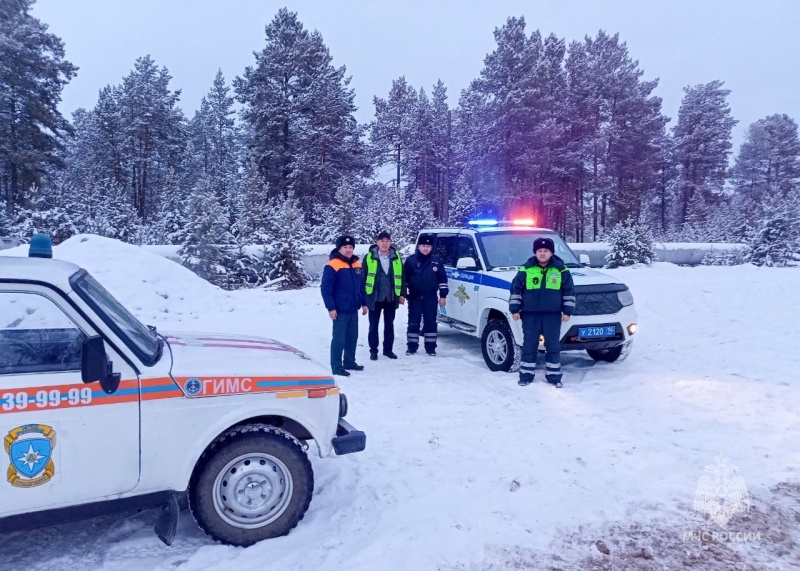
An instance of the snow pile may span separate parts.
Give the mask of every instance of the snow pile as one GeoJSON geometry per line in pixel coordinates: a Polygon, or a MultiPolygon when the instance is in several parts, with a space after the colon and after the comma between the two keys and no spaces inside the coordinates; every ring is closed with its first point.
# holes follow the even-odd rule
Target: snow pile
{"type": "MultiPolygon", "coordinates": [[[[340,383],[351,403],[348,420],[368,434],[368,449],[361,454],[320,460],[311,454],[316,479],[314,499],[305,518],[290,535],[241,550],[212,544],[184,513],[174,547],[163,547],[150,531],[157,512],[112,517],[0,538],[2,568],[26,569],[230,571],[262,568],[266,560],[276,569],[332,570],[417,569],[465,570],[626,568],[677,569],[787,568],[800,563],[800,536],[797,529],[800,423],[799,348],[791,333],[800,316],[800,273],[797,269],[707,266],[688,268],[656,263],[607,272],[627,283],[634,294],[640,326],[630,358],[619,364],[594,363],[583,353],[564,353],[565,388],[557,391],[541,382],[541,371],[532,387],[519,388],[514,375],[489,372],[482,360],[479,340],[441,327],[438,357],[402,356],[407,310],[399,310],[396,325],[398,360],[367,361],[367,318],[360,319],[358,358],[367,368],[340,383]],[[732,519],[725,529],[701,521],[692,508],[700,480],[722,452],[745,481],[754,508],[732,519]],[[743,533],[744,541],[695,541],[692,534],[704,530],[743,533]],[[611,555],[599,552],[595,540],[602,539],[611,555]]],[[[144,251],[106,240],[78,238],[56,248],[56,256],[83,264],[143,319],[155,313],[159,328],[200,330],[263,335],[293,344],[320,362],[327,362],[331,326],[316,287],[288,293],[247,290],[227,293],[209,286],[176,264],[144,251]]]]}

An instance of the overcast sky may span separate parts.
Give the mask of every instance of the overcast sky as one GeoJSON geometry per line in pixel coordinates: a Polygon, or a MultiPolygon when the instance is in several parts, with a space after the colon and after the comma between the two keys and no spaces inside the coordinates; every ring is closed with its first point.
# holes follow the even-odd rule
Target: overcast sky
{"type": "Polygon", "coordinates": [[[494,49],[493,30],[511,16],[525,16],[528,32],[538,29],[572,41],[602,30],[619,33],[648,79],[661,78],[656,94],[664,99],[663,111],[675,124],[684,86],[721,79],[732,92],[729,99],[734,117],[740,121],[733,134],[737,147],[748,124],[771,113],[785,113],[800,121],[800,2],[793,0],[307,0],[290,2],[267,0],[38,0],[32,12],[65,41],[67,58],[81,70],[64,90],[61,110],[68,116],[79,107],[92,108],[103,85],[117,84],[131,71],[135,58],[150,54],[160,66],[166,66],[173,77],[171,88],[182,90],[181,106],[190,117],[210,87],[217,69],[221,69],[229,82],[255,61],[252,51],[262,50],[265,43],[264,27],[282,6],[297,12],[306,28],[319,30],[337,65],[346,65],[355,90],[359,122],[369,121],[373,114],[372,96],[386,96],[393,80],[403,74],[411,84],[429,91],[439,77],[447,84],[451,107],[457,104],[459,94],[481,70],[485,55],[494,49]]]}

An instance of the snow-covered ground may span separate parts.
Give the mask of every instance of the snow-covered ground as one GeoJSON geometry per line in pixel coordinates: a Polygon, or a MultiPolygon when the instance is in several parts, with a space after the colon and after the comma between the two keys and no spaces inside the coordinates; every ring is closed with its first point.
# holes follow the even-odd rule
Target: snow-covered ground
{"type": "MultiPolygon", "coordinates": [[[[340,382],[352,405],[347,419],[369,435],[366,452],[321,460],[312,454],[317,486],[308,514],[292,534],[245,549],[215,545],[198,530],[189,514],[184,512],[174,546],[164,547],[150,530],[156,514],[153,510],[0,537],[0,570],[198,570],[235,571],[262,569],[346,570],[663,569],[788,569],[800,566],[800,343],[796,332],[800,319],[800,269],[758,269],[751,266],[685,268],[659,263],[652,266],[612,270],[633,289],[641,325],[629,360],[616,364],[596,364],[583,354],[564,353],[565,387],[559,391],[540,382],[520,389],[513,374],[490,373],[481,359],[479,340],[440,327],[439,357],[403,356],[403,342],[396,343],[400,360],[367,361],[365,317],[361,320],[358,357],[367,369],[340,382]],[[752,508],[722,527],[700,521],[692,507],[700,479],[722,453],[736,466],[748,489],[752,508]],[[737,541],[698,541],[693,531],[732,533],[737,541]],[[610,556],[599,553],[597,539],[608,545],[610,556]]],[[[169,260],[138,248],[95,237],[76,237],[55,249],[55,255],[86,267],[143,321],[164,329],[233,332],[273,337],[296,346],[326,364],[331,327],[316,287],[294,292],[220,291],[169,260]]],[[[401,309],[395,329],[400,340],[405,336],[406,311],[401,309]]],[[[5,252],[24,256],[24,247],[5,252]]]]}

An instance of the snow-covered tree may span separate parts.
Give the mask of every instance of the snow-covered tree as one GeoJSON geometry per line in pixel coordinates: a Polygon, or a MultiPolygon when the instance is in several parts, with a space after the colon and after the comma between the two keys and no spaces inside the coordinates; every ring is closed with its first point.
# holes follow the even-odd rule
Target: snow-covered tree
{"type": "Polygon", "coordinates": [[[63,88],[76,74],[77,68],[65,60],[64,42],[57,36],[48,32],[48,26],[30,14],[35,0],[0,0],[0,103],[0,202],[5,202],[10,211],[24,205],[22,192],[33,186],[41,186],[43,173],[49,168],[63,166],[60,154],[65,136],[70,132],[70,126],[58,110],[63,88]]]}
{"type": "Polygon", "coordinates": [[[268,261],[271,267],[270,276],[271,281],[280,280],[280,289],[299,289],[305,287],[311,279],[304,267],[303,258],[305,253],[304,244],[307,233],[303,219],[303,212],[297,199],[290,193],[288,197],[282,200],[277,204],[272,221],[275,240],[271,246],[268,261]]]}
{"type": "Polygon", "coordinates": [[[69,212],[61,206],[48,206],[40,190],[35,187],[28,192],[30,207],[18,209],[12,225],[14,235],[25,238],[29,238],[37,232],[47,233],[51,238],[54,244],[58,244],[78,233],[69,212]]]}
{"type": "Polygon", "coordinates": [[[229,269],[234,265],[233,257],[234,239],[228,229],[228,219],[226,211],[220,207],[215,195],[213,187],[206,178],[201,178],[196,185],[187,201],[187,225],[183,242],[179,253],[183,264],[201,277],[216,285],[223,287],[230,287],[229,269]]]}
{"type": "Polygon", "coordinates": [[[4,237],[10,235],[12,231],[11,224],[11,220],[6,211],[6,207],[4,202],[0,201],[0,237],[4,237]]]}
{"type": "Polygon", "coordinates": [[[454,191],[449,201],[449,224],[457,226],[464,225],[474,215],[477,207],[477,202],[473,191],[466,182],[463,177],[460,177],[455,186],[454,191]]]}
{"type": "Polygon", "coordinates": [[[413,86],[409,85],[404,76],[393,81],[388,97],[385,100],[376,96],[372,99],[375,107],[375,119],[370,128],[370,140],[376,161],[376,167],[393,162],[396,170],[395,186],[399,186],[405,178],[403,170],[412,163],[413,140],[415,136],[414,130],[420,118],[416,113],[418,101],[418,96],[413,86]]]}
{"type": "Polygon", "coordinates": [[[678,119],[673,131],[675,150],[674,156],[678,171],[680,203],[677,221],[681,224],[685,223],[690,214],[689,207],[692,197],[698,192],[707,204],[713,203],[721,193],[728,173],[728,159],[732,147],[731,138],[732,129],[739,122],[732,118],[727,100],[730,90],[724,89],[722,80],[684,88],[685,94],[679,110],[678,119]]]}
{"type": "Polygon", "coordinates": [[[750,125],[736,159],[736,163],[732,171],[732,181],[736,191],[758,202],[776,196],[787,196],[800,187],[800,141],[797,123],[785,114],[775,114],[759,120],[750,125]]]}
{"type": "Polygon", "coordinates": [[[744,261],[759,266],[785,266],[800,250],[800,210],[797,203],[781,202],[775,201],[765,209],[766,217],[751,234],[746,244],[744,255],[744,261]]]}
{"type": "Polygon", "coordinates": [[[266,47],[256,54],[256,65],[247,67],[242,77],[233,81],[237,96],[242,105],[241,117],[251,131],[248,141],[249,158],[255,161],[272,197],[286,196],[291,189],[307,214],[315,203],[330,203],[340,180],[366,174],[367,162],[361,138],[362,131],[355,118],[354,93],[344,67],[334,67],[332,57],[319,32],[306,30],[295,13],[283,8],[266,27],[266,47]]]}
{"type": "Polygon", "coordinates": [[[641,224],[629,219],[616,224],[608,234],[606,238],[610,246],[610,251],[606,256],[607,268],[615,268],[639,263],[650,264],[655,260],[655,254],[653,250],[652,239],[648,228],[641,224]]]}

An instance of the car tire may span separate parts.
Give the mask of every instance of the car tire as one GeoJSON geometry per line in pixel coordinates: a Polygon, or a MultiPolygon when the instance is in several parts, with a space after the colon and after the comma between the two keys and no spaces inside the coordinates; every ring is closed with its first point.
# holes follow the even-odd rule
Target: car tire
{"type": "Polygon", "coordinates": [[[521,353],[521,347],[514,342],[513,334],[506,320],[502,319],[493,319],[484,328],[481,338],[481,347],[484,360],[489,369],[493,371],[500,371],[511,372],[518,370],[521,353]]]}
{"type": "Polygon", "coordinates": [[[596,361],[611,362],[623,361],[628,355],[630,351],[630,344],[626,342],[626,344],[606,349],[597,349],[599,350],[586,349],[589,356],[596,361]]]}
{"type": "Polygon", "coordinates": [[[236,546],[248,546],[263,540],[288,534],[304,516],[310,504],[314,485],[312,467],[301,443],[286,431],[264,424],[253,424],[237,427],[227,432],[210,445],[198,462],[189,490],[189,508],[199,527],[212,538],[223,543],[236,546]]]}

